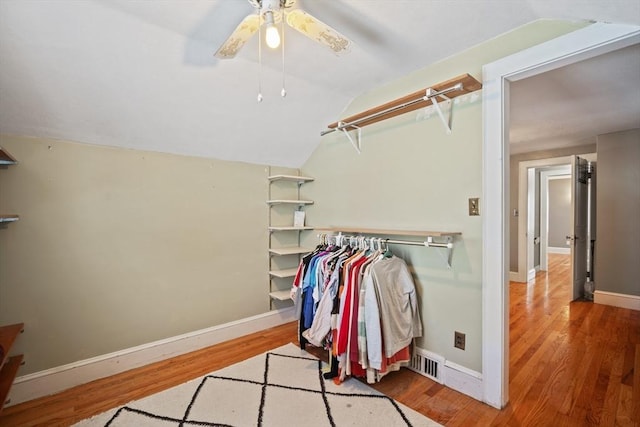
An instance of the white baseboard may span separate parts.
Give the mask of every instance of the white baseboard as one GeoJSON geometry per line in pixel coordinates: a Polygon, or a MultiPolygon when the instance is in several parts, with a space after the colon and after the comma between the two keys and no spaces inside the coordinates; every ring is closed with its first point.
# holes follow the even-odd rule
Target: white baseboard
{"type": "Polygon", "coordinates": [[[566,247],[548,247],[547,249],[547,253],[562,254],[570,254],[570,248],[566,247]]]}
{"type": "Polygon", "coordinates": [[[521,278],[519,272],[515,272],[511,271],[509,273],[509,280],[514,282],[518,282],[525,283],[527,282],[521,278]]]}
{"type": "Polygon", "coordinates": [[[11,389],[7,406],[13,405],[56,393],[85,383],[200,349],[295,320],[294,308],[290,307],[269,312],[208,328],[153,342],[34,373],[18,377],[11,389]]]}
{"type": "Polygon", "coordinates": [[[600,304],[635,310],[640,311],[640,296],[616,293],[596,290],[594,293],[594,302],[600,304]]]}
{"type": "Polygon", "coordinates": [[[482,374],[449,361],[446,361],[444,368],[444,383],[446,386],[465,394],[479,401],[483,401],[483,387],[482,374]]]}
{"type": "Polygon", "coordinates": [[[527,276],[527,282],[534,280],[536,275],[536,268],[533,268],[529,270],[527,276]]]}

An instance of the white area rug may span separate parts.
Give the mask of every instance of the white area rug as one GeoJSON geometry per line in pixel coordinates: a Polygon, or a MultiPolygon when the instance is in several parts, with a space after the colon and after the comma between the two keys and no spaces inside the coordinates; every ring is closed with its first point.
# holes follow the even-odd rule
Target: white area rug
{"type": "Polygon", "coordinates": [[[75,426],[141,426],[167,427],[172,426],[276,426],[280,427],[297,426],[365,426],[369,427],[386,426],[441,426],[433,421],[352,378],[337,387],[332,380],[325,381],[322,376],[322,361],[292,344],[284,346],[205,376],[82,421],[75,426]]]}

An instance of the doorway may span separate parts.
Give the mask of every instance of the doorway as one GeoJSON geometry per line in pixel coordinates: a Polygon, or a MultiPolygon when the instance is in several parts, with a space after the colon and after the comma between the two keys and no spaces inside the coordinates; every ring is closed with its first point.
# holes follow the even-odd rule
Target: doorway
{"type": "Polygon", "coordinates": [[[485,202],[483,220],[483,336],[482,340],[484,401],[497,408],[505,407],[509,399],[509,357],[508,344],[509,336],[508,253],[509,233],[507,220],[509,213],[508,181],[509,165],[505,160],[509,158],[508,114],[509,98],[509,83],[626,47],[640,43],[640,30],[637,26],[604,24],[598,23],[487,65],[483,69],[483,100],[484,122],[483,157],[483,195],[485,202]]]}
{"type": "Polygon", "coordinates": [[[517,245],[518,271],[510,273],[510,280],[514,282],[526,283],[534,280],[537,272],[547,270],[547,252],[570,255],[570,280],[573,290],[568,302],[585,297],[585,286],[593,270],[593,242],[595,238],[595,221],[592,221],[595,204],[594,190],[596,153],[585,154],[519,162],[518,199],[518,218],[517,245]]]}

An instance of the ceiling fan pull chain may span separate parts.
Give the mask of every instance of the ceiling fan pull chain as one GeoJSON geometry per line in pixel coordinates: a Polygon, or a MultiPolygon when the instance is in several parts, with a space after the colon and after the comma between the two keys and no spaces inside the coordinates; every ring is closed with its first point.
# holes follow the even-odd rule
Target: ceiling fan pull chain
{"type": "Polygon", "coordinates": [[[281,13],[281,23],[282,45],[281,47],[282,51],[282,85],[281,96],[282,98],[286,97],[285,80],[285,29],[284,22],[285,20],[284,9],[281,13]]]}
{"type": "Polygon", "coordinates": [[[258,89],[257,102],[260,103],[263,99],[261,87],[261,76],[262,66],[261,57],[262,35],[262,16],[263,15],[259,14],[258,41],[258,60],[259,64],[258,85],[258,89]]]}

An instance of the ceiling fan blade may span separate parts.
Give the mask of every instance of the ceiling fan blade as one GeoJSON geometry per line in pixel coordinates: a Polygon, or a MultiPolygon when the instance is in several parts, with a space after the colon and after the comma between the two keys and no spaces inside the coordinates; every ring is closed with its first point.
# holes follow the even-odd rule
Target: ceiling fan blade
{"type": "Polygon", "coordinates": [[[339,55],[350,52],[351,42],[344,36],[331,27],[309,14],[299,9],[296,9],[287,13],[286,22],[292,27],[313,40],[322,44],[330,48],[335,53],[339,55]]]}
{"type": "Polygon", "coordinates": [[[214,56],[220,59],[230,59],[236,56],[237,52],[241,49],[247,40],[259,29],[260,21],[259,15],[255,14],[251,14],[244,18],[242,22],[238,25],[234,31],[218,50],[214,56]]]}

